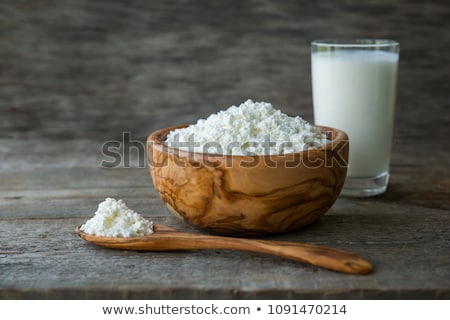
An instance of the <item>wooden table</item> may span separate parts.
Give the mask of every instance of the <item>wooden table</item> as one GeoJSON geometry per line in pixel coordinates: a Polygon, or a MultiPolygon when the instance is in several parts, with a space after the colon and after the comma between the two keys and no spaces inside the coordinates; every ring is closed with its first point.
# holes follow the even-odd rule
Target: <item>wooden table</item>
{"type": "Polygon", "coordinates": [[[0,298],[126,299],[218,299],[231,298],[284,299],[324,298],[357,299],[450,299],[450,150],[447,143],[450,132],[449,100],[450,84],[449,5],[441,1],[411,4],[380,1],[376,7],[349,0],[340,5],[300,1],[267,2],[221,1],[184,1],[182,5],[161,1],[136,1],[125,6],[121,1],[85,1],[69,2],[28,1],[2,3],[0,14],[0,298]],[[387,194],[369,199],[341,198],[319,222],[301,231],[270,238],[280,240],[311,242],[348,250],[367,258],[376,268],[369,276],[350,276],[264,255],[230,251],[138,252],[102,249],[84,242],[75,235],[75,227],[92,216],[98,203],[108,197],[122,198],[130,207],[153,220],[183,230],[193,230],[170,214],[157,196],[145,164],[145,154],[139,147],[150,132],[164,126],[191,122],[249,98],[270,102],[287,113],[312,121],[309,46],[311,39],[329,37],[359,37],[372,36],[398,39],[401,43],[401,62],[390,185],[387,194]],[[107,141],[124,141],[123,150],[132,152],[118,167],[106,167],[113,160],[101,151],[107,141]]]}

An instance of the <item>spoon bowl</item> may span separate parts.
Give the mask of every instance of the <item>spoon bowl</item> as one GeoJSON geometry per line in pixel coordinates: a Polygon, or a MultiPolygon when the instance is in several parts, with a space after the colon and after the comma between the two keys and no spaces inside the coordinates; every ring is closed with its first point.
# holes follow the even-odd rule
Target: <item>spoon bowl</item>
{"type": "Polygon", "coordinates": [[[146,236],[133,237],[129,238],[109,237],[96,236],[87,234],[80,230],[80,225],[76,229],[77,234],[84,240],[99,246],[108,248],[128,250],[151,251],[171,251],[205,249],[215,249],[238,250],[272,255],[296,261],[339,272],[351,274],[368,274],[373,270],[372,265],[364,259],[347,252],[341,250],[312,244],[278,241],[240,238],[208,235],[184,232],[179,231],[160,224],[154,224],[154,233],[146,236]]]}

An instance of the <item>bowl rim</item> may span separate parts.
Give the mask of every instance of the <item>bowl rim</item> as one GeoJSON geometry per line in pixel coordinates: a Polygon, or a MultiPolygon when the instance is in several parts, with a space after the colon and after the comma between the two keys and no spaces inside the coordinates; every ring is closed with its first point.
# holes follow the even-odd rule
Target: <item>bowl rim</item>
{"type": "Polygon", "coordinates": [[[177,125],[161,128],[154,131],[147,137],[147,148],[150,143],[154,147],[158,147],[162,152],[171,154],[175,153],[179,155],[185,154],[188,155],[207,156],[211,158],[227,158],[238,159],[261,158],[270,157],[272,160],[277,158],[282,159],[289,157],[301,156],[310,152],[314,152],[329,151],[333,150],[343,142],[349,144],[349,139],[347,133],[342,130],[332,127],[312,124],[310,125],[318,129],[323,133],[331,132],[335,133],[335,137],[329,141],[329,142],[318,147],[311,148],[304,150],[290,153],[282,154],[247,155],[233,155],[227,154],[205,153],[189,151],[169,146],[163,143],[160,138],[163,137],[165,138],[169,132],[178,129],[187,127],[192,124],[180,124],[182,125],[177,125]]]}

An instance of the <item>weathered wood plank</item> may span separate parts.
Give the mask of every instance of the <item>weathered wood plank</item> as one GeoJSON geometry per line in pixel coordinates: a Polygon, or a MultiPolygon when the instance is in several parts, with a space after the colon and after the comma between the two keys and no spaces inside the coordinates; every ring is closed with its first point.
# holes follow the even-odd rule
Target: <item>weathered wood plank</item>
{"type": "MultiPolygon", "coordinates": [[[[95,211],[96,205],[106,197],[121,198],[137,211],[152,215],[168,214],[154,188],[147,168],[139,168],[137,158],[130,162],[132,168],[100,168],[102,154],[97,150],[100,144],[82,140],[74,140],[69,143],[64,141],[49,141],[43,148],[32,140],[9,141],[2,145],[0,180],[0,217],[8,218],[15,217],[65,217],[88,216],[95,211]]],[[[440,212],[448,212],[450,208],[450,160],[446,149],[435,149],[436,158],[414,157],[417,152],[416,145],[405,144],[394,150],[391,182],[388,192],[381,197],[370,199],[339,199],[331,210],[340,214],[352,213],[365,214],[377,214],[382,211],[394,214],[440,212]]]]}
{"type": "MultiPolygon", "coordinates": [[[[92,297],[101,292],[117,297],[156,295],[160,297],[196,297],[211,291],[228,298],[266,296],[286,298],[291,297],[347,297],[357,292],[362,297],[402,297],[402,291],[415,292],[421,297],[435,298],[440,294],[448,294],[450,289],[450,228],[450,218],[447,214],[413,215],[406,216],[381,213],[377,215],[328,215],[318,223],[303,231],[275,237],[272,239],[318,243],[351,251],[372,260],[376,272],[367,276],[349,276],[273,257],[241,252],[212,250],[169,253],[140,252],[104,249],[85,242],[76,236],[74,227],[85,220],[78,218],[56,219],[13,219],[3,220],[0,226],[0,261],[2,292],[3,297],[35,295],[48,298],[55,292],[64,290],[74,298],[92,297]],[[414,265],[414,274],[408,271],[407,265],[414,265]],[[396,233],[385,233],[394,226],[396,233]],[[24,293],[19,291],[28,288],[24,293]]],[[[184,230],[194,230],[172,217],[154,216],[154,221],[184,230]]]]}
{"type": "MultiPolygon", "coordinates": [[[[0,218],[5,219],[30,217],[39,218],[87,217],[94,213],[99,202],[103,201],[106,197],[112,197],[123,200],[133,209],[143,214],[150,215],[171,215],[156,194],[153,188],[135,188],[129,189],[125,188],[73,189],[9,192],[0,192],[0,218]]],[[[404,190],[395,184],[391,189],[398,188],[398,190],[387,193],[382,197],[375,199],[361,199],[339,198],[327,214],[347,214],[376,215],[383,213],[387,213],[391,215],[425,214],[432,214],[437,213],[448,214],[450,206],[448,193],[441,191],[420,192],[404,190]]]]}

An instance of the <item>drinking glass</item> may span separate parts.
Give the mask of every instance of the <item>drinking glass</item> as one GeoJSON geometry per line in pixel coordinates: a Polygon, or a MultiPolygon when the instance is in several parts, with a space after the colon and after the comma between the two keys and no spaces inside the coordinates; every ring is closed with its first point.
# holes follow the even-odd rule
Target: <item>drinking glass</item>
{"type": "Polygon", "coordinates": [[[393,134],[397,76],[399,56],[399,43],[393,40],[377,39],[357,39],[353,40],[316,40],[311,43],[311,57],[314,121],[318,125],[334,127],[345,131],[349,138],[349,156],[347,177],[341,194],[345,196],[365,197],[384,193],[388,185],[390,160],[393,134]]]}

